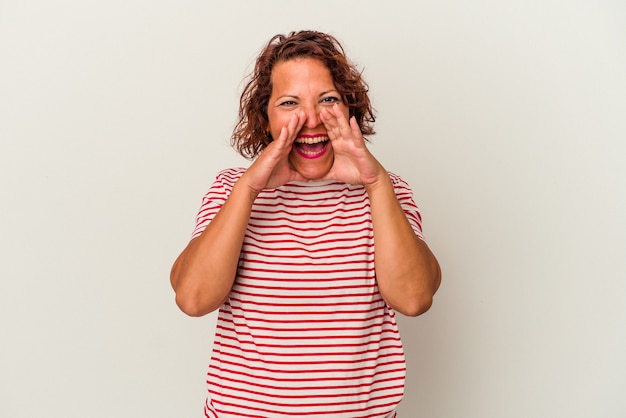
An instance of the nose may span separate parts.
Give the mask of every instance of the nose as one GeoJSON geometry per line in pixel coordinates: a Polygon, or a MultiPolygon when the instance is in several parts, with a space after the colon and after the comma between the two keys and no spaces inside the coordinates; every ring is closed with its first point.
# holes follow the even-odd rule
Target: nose
{"type": "Polygon", "coordinates": [[[320,109],[316,106],[307,106],[304,110],[305,119],[304,126],[308,128],[315,128],[321,124],[320,113],[320,109]]]}

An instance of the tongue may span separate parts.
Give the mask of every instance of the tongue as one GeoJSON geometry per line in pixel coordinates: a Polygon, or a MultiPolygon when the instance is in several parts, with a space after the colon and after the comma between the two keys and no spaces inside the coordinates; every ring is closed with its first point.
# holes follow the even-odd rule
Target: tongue
{"type": "Polygon", "coordinates": [[[320,143],[308,144],[304,143],[300,143],[298,144],[299,148],[308,153],[317,153],[322,151],[326,143],[322,142],[318,142],[320,143]]]}

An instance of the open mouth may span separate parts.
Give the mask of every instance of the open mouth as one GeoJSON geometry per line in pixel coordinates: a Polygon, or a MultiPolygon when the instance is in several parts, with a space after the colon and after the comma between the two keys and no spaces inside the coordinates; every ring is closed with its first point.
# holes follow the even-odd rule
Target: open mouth
{"type": "Polygon", "coordinates": [[[325,154],[329,147],[330,141],[328,136],[324,134],[319,134],[315,135],[302,135],[297,138],[294,143],[294,147],[297,153],[303,157],[309,159],[313,159],[318,158],[324,154],[325,154]]]}

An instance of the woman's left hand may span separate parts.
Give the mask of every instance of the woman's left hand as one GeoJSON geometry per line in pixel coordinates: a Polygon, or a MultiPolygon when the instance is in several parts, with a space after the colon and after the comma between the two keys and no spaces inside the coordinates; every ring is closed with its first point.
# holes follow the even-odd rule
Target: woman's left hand
{"type": "Polygon", "coordinates": [[[324,179],[339,180],[351,184],[362,184],[366,186],[376,184],[382,177],[387,175],[384,169],[367,148],[359,126],[354,117],[347,119],[338,106],[334,105],[331,109],[325,108],[321,110],[320,116],[330,139],[334,154],[334,164],[324,179]]]}
{"type": "Polygon", "coordinates": [[[377,161],[367,148],[359,127],[354,117],[347,119],[338,106],[334,105],[331,109],[325,108],[320,112],[321,119],[327,130],[334,152],[334,163],[326,177],[348,183],[364,185],[369,197],[375,244],[375,260],[376,280],[380,293],[387,304],[397,311],[407,315],[416,316],[428,310],[440,281],[440,269],[437,261],[425,242],[418,238],[409,223],[405,213],[397,199],[391,180],[383,166],[377,161]]]}

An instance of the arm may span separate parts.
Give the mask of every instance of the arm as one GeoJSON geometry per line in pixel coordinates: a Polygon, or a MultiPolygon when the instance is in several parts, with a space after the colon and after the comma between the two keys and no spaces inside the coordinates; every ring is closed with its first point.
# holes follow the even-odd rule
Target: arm
{"type": "Polygon", "coordinates": [[[375,264],[377,283],[383,299],[395,310],[405,315],[416,316],[426,312],[431,306],[433,297],[439,286],[441,279],[440,267],[436,259],[424,241],[417,237],[396,197],[390,177],[385,173],[378,182],[366,186],[370,199],[374,229],[375,251],[375,264]]]}
{"type": "Polygon", "coordinates": [[[266,188],[274,188],[292,180],[303,180],[303,178],[289,166],[287,159],[297,132],[301,129],[304,119],[294,114],[289,124],[282,129],[278,139],[269,144],[258,159],[251,165],[235,184],[230,195],[224,204],[199,237],[193,238],[176,260],[172,268],[170,276],[171,284],[176,294],[176,302],[182,311],[191,316],[201,316],[211,312],[220,307],[226,300],[235,281],[241,249],[253,204],[259,192],[266,188]]]}
{"type": "Polygon", "coordinates": [[[226,202],[200,236],[193,238],[176,260],[172,268],[170,278],[172,286],[176,294],[176,303],[182,311],[191,316],[202,316],[220,307],[227,298],[235,279],[239,257],[251,209],[256,195],[237,182],[226,202]]]}
{"type": "Polygon", "coordinates": [[[424,241],[417,237],[396,197],[392,182],[386,170],[373,156],[366,147],[359,127],[355,119],[347,120],[336,106],[332,110],[322,109],[321,116],[322,120],[327,128],[335,154],[335,161],[327,177],[341,180],[353,184],[362,184],[367,189],[371,205],[375,244],[375,268],[378,287],[383,299],[395,310],[406,315],[415,316],[427,311],[432,303],[432,299],[439,286],[441,278],[440,268],[437,261],[424,241]]]}

